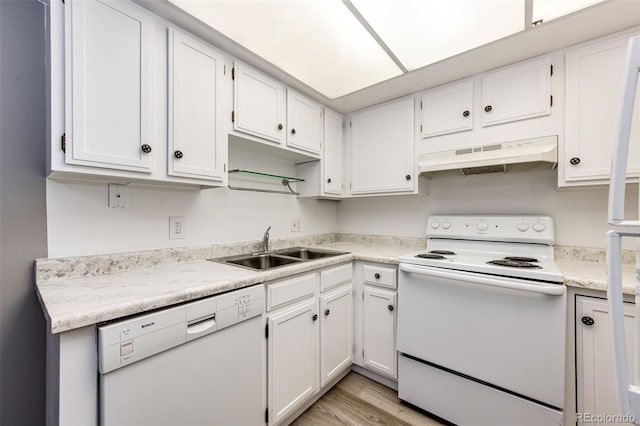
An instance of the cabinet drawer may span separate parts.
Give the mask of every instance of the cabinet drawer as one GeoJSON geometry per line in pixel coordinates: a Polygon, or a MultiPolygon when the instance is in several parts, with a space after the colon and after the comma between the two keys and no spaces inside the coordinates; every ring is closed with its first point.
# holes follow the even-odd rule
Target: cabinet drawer
{"type": "Polygon", "coordinates": [[[352,264],[350,263],[348,264],[325,270],[320,272],[320,291],[323,292],[330,289],[334,288],[340,285],[352,281],[352,264]]]}
{"type": "Polygon", "coordinates": [[[305,298],[314,296],[317,288],[318,275],[314,273],[272,283],[267,285],[267,310],[270,311],[295,301],[301,300],[305,298]]]}
{"type": "Polygon", "coordinates": [[[365,283],[379,286],[384,287],[392,288],[396,289],[396,268],[383,267],[379,266],[367,265],[363,265],[363,275],[365,283]]]}

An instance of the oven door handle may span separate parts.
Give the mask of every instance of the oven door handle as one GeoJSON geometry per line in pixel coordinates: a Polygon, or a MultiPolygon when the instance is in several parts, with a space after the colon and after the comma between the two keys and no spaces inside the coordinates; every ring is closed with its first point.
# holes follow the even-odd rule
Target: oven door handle
{"type": "Polygon", "coordinates": [[[441,269],[419,267],[406,264],[399,264],[400,271],[414,274],[460,281],[471,283],[522,291],[544,294],[554,296],[559,296],[564,295],[566,290],[564,285],[560,284],[552,284],[540,283],[532,284],[523,280],[511,279],[506,279],[498,277],[488,277],[480,275],[471,275],[460,271],[452,272],[441,269]]]}

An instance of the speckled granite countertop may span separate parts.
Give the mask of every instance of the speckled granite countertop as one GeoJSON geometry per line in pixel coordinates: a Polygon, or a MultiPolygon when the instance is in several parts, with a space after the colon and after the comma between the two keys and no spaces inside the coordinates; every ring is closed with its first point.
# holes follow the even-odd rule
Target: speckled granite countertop
{"type": "MultiPolygon", "coordinates": [[[[393,264],[398,264],[398,256],[425,248],[426,240],[419,238],[403,238],[338,234],[274,240],[274,249],[301,245],[350,252],[343,255],[299,263],[267,271],[254,271],[209,261],[204,259],[251,252],[256,242],[234,243],[192,248],[157,250],[142,252],[54,259],[40,259],[36,261],[36,289],[52,334],[58,333],[97,323],[196,299],[325,267],[355,260],[393,264]]],[[[607,278],[602,250],[556,247],[556,262],[565,277],[565,284],[573,287],[607,291],[607,278]]],[[[632,295],[635,287],[635,267],[626,263],[623,267],[623,291],[632,295]]],[[[627,253],[626,262],[633,257],[627,253]]]]}
{"type": "MultiPolygon", "coordinates": [[[[131,254],[127,259],[131,264],[127,267],[115,264],[113,270],[103,273],[96,272],[96,263],[109,265],[109,255],[89,256],[82,258],[40,259],[36,261],[37,292],[51,331],[54,334],[101,322],[225,292],[353,260],[397,264],[399,255],[420,249],[424,245],[412,240],[407,244],[399,244],[395,241],[384,240],[385,244],[372,240],[348,242],[333,240],[307,241],[305,245],[350,252],[343,255],[299,263],[266,271],[254,271],[209,261],[197,257],[221,257],[220,253],[213,249],[214,254],[200,247],[189,253],[180,250],[180,261],[168,262],[169,257],[165,256],[163,261],[153,260],[149,265],[144,254],[131,254]]],[[[299,240],[289,242],[288,246],[301,245],[299,240]]],[[[112,255],[122,261],[124,254],[112,255]]],[[[226,249],[223,255],[235,254],[226,249]]]]}

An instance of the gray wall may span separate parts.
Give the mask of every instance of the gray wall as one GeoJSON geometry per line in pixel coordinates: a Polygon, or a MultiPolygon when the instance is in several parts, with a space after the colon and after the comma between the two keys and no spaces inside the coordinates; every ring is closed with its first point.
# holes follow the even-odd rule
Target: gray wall
{"type": "Polygon", "coordinates": [[[45,321],[34,291],[33,260],[47,255],[45,176],[45,67],[44,6],[35,0],[0,0],[0,425],[44,425],[45,389],[45,321]]]}

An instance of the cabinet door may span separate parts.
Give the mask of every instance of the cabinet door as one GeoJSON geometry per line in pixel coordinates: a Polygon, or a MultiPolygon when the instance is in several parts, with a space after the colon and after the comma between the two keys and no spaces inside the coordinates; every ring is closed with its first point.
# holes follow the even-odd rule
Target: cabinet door
{"type": "Polygon", "coordinates": [[[286,90],[284,85],[247,65],[235,62],[234,67],[234,118],[233,126],[234,130],[252,135],[278,143],[284,143],[286,134],[286,90]]]}
{"type": "Polygon", "coordinates": [[[473,129],[473,79],[468,79],[463,81],[441,87],[435,88],[423,93],[421,100],[422,119],[421,130],[421,137],[425,138],[473,129]]]}
{"type": "Polygon", "coordinates": [[[396,325],[396,292],[364,286],[364,366],[392,378],[397,378],[396,325]]]}
{"type": "Polygon", "coordinates": [[[551,112],[551,64],[550,57],[544,58],[504,68],[500,70],[486,74],[482,78],[482,126],[488,126],[547,115],[551,112]]]}
{"type": "Polygon", "coordinates": [[[414,173],[414,98],[408,98],[352,114],[350,121],[350,148],[351,194],[373,194],[378,193],[411,191],[414,187],[415,178],[414,173]]]}
{"type": "Polygon", "coordinates": [[[353,319],[352,286],[350,282],[350,284],[320,297],[320,314],[322,319],[320,333],[320,346],[321,350],[320,357],[320,386],[323,387],[333,379],[342,371],[353,363],[353,319]]]}
{"type": "Polygon", "coordinates": [[[282,310],[268,316],[269,337],[268,346],[269,420],[270,425],[279,421],[291,413],[318,391],[319,387],[319,349],[318,345],[319,332],[318,304],[317,299],[311,299],[291,308],[282,310]]]}
{"type": "Polygon", "coordinates": [[[65,49],[66,53],[66,133],[67,147],[65,157],[66,163],[133,171],[150,172],[150,158],[155,154],[146,147],[156,148],[150,137],[150,101],[149,36],[148,21],[149,17],[143,9],[131,2],[119,1],[86,0],[69,2],[66,7],[65,49]]]}
{"type": "Polygon", "coordinates": [[[325,108],[324,115],[324,151],[322,160],[323,166],[323,179],[322,186],[325,193],[338,195],[342,194],[343,186],[343,157],[343,116],[335,111],[325,108]]]}
{"type": "Polygon", "coordinates": [[[224,58],[223,54],[205,43],[170,28],[169,33],[169,154],[169,175],[199,178],[219,181],[223,181],[224,149],[225,141],[221,114],[222,96],[220,92],[224,58]]]}
{"type": "MultiPolygon", "coordinates": [[[[563,162],[566,181],[576,181],[594,179],[609,179],[613,147],[615,142],[621,99],[622,86],[626,61],[626,49],[627,37],[622,37],[576,49],[566,53],[566,138],[563,162]]],[[[629,176],[638,176],[640,172],[640,112],[634,114],[634,120],[632,128],[628,170],[629,176]]],[[[636,111],[640,111],[640,89],[635,100],[636,111]]]]}
{"type": "MultiPolygon", "coordinates": [[[[603,414],[614,415],[619,414],[613,359],[612,340],[609,321],[608,304],[606,300],[578,296],[576,306],[576,342],[577,412],[582,413],[603,414]],[[593,325],[587,325],[582,322],[583,316],[593,320],[593,325]]],[[[634,304],[625,304],[624,311],[625,321],[624,321],[629,363],[629,371],[633,372],[633,365],[635,322],[634,304]]],[[[578,419],[578,424],[605,424],[599,423],[583,422],[578,419]]],[[[632,381],[633,374],[629,375],[632,381]]]]}
{"type": "Polygon", "coordinates": [[[323,110],[322,105],[303,95],[289,88],[287,94],[287,123],[288,127],[287,140],[287,146],[304,150],[316,154],[320,154],[323,134],[323,110]]]}

